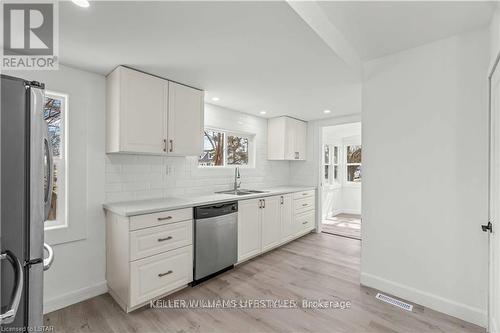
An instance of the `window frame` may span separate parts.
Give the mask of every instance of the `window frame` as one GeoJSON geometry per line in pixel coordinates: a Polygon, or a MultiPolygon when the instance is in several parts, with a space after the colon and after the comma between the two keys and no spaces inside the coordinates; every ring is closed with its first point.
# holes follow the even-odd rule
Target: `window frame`
{"type": "Polygon", "coordinates": [[[361,163],[348,163],[347,159],[348,153],[348,147],[351,146],[361,146],[361,155],[363,150],[362,147],[362,143],[357,140],[346,140],[343,145],[343,163],[344,161],[343,171],[344,175],[343,176],[343,182],[344,186],[353,187],[360,187],[362,183],[363,179],[361,175],[361,180],[360,182],[350,181],[348,179],[348,167],[351,166],[360,166],[362,169],[362,156],[361,159],[361,163]]]}
{"type": "Polygon", "coordinates": [[[64,228],[68,228],[68,141],[67,120],[68,104],[69,98],[68,94],[46,90],[45,93],[45,97],[64,100],[61,104],[61,121],[60,148],[60,153],[59,157],[53,157],[54,164],[57,169],[57,183],[56,185],[58,189],[56,217],[55,220],[45,221],[44,226],[44,230],[47,231],[64,228]]]}
{"type": "Polygon", "coordinates": [[[341,156],[341,146],[338,144],[323,144],[322,169],[322,173],[323,185],[332,188],[339,188],[342,186],[341,181],[341,176],[342,170],[340,166],[341,156]],[[328,147],[329,151],[328,162],[325,157],[325,147],[328,147]],[[325,167],[328,167],[328,179],[325,178],[325,167]],[[334,159],[335,155],[335,149],[337,149],[337,159],[336,164],[334,159]],[[335,179],[335,168],[337,168],[337,179],[335,179]]]}
{"type": "Polygon", "coordinates": [[[223,152],[223,165],[200,165],[198,156],[198,168],[219,169],[233,169],[237,167],[244,169],[249,168],[247,169],[255,168],[256,151],[255,148],[255,138],[256,134],[247,132],[230,130],[226,129],[209,126],[203,128],[203,131],[210,131],[223,133],[223,143],[224,147],[223,152]],[[227,140],[228,136],[236,136],[248,139],[248,164],[244,165],[235,164],[229,165],[227,163],[227,156],[228,142],[227,140]]]}

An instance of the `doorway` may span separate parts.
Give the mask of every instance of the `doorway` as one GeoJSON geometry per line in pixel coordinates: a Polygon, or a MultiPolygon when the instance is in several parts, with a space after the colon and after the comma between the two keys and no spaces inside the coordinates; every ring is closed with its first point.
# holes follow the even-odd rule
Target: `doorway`
{"type": "Polygon", "coordinates": [[[361,202],[362,166],[361,122],[322,127],[321,154],[321,195],[322,205],[321,232],[361,240],[361,202]]]}

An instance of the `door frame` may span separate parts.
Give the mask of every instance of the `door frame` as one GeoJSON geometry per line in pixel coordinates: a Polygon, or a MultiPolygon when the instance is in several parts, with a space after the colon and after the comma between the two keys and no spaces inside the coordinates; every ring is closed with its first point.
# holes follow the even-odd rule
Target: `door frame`
{"type": "MultiPolygon", "coordinates": [[[[322,120],[314,121],[311,129],[309,126],[309,130],[313,129],[313,160],[315,165],[316,175],[317,200],[316,201],[316,233],[322,233],[322,210],[323,206],[322,193],[323,188],[322,183],[322,176],[323,178],[322,169],[323,147],[323,128],[353,123],[362,123],[362,117],[361,112],[357,114],[353,114],[329,118],[322,120]]],[[[361,137],[363,137],[363,125],[361,125],[362,129],[361,137]]]]}
{"type": "MultiPolygon", "coordinates": [[[[485,222],[495,224],[496,221],[493,221],[492,210],[492,176],[492,163],[494,160],[494,156],[492,150],[492,134],[500,132],[500,127],[498,121],[493,122],[492,88],[493,82],[493,78],[500,62],[500,51],[499,51],[492,66],[488,75],[488,194],[488,221],[485,222]]],[[[487,332],[491,332],[495,325],[493,322],[492,309],[492,294],[494,281],[493,266],[493,249],[494,245],[491,240],[492,234],[491,230],[488,234],[488,276],[487,309],[487,332]]],[[[500,120],[497,114],[496,120],[500,120]]]]}

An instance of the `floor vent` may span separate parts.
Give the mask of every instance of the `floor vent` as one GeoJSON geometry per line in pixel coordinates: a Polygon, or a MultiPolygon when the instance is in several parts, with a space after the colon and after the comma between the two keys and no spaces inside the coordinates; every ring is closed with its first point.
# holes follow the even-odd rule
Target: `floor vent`
{"type": "Polygon", "coordinates": [[[409,304],[399,300],[383,294],[379,293],[377,293],[376,298],[379,300],[395,306],[405,310],[411,312],[413,308],[413,305],[409,304]]]}

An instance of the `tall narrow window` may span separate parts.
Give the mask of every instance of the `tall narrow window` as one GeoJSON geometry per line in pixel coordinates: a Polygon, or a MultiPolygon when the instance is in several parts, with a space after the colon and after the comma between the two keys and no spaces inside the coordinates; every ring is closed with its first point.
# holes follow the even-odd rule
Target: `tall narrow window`
{"type": "Polygon", "coordinates": [[[339,147],[335,145],[330,145],[326,144],[324,147],[323,168],[324,170],[324,184],[331,185],[339,185],[339,147]]]}
{"type": "Polygon", "coordinates": [[[49,139],[51,143],[54,165],[54,179],[52,193],[52,202],[49,213],[48,219],[45,225],[48,228],[66,226],[66,161],[67,157],[66,146],[66,129],[65,124],[67,109],[67,95],[51,92],[46,92],[45,96],[44,113],[44,118],[47,124],[49,139]]]}
{"type": "Polygon", "coordinates": [[[361,145],[346,145],[346,170],[347,182],[351,182],[360,183],[362,178],[361,172],[362,150],[361,145]]]}

